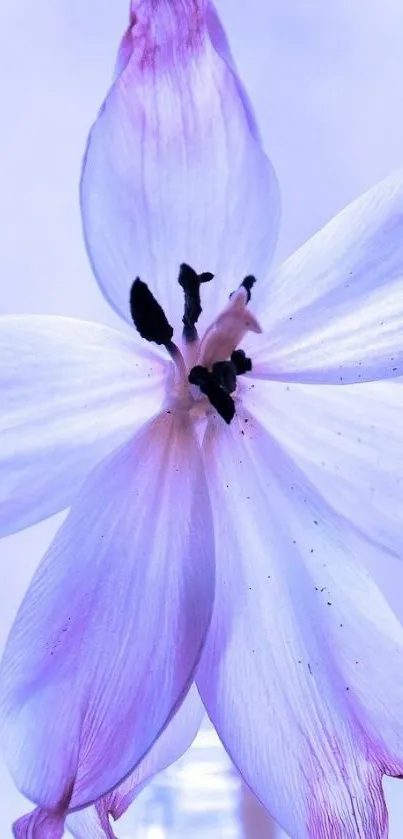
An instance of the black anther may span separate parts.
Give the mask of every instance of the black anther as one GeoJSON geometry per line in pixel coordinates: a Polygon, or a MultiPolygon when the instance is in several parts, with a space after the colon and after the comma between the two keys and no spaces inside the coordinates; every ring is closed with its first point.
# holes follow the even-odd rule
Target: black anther
{"type": "Polygon", "coordinates": [[[247,293],[247,301],[249,304],[251,297],[251,293],[252,289],[256,282],[256,278],[252,275],[247,275],[249,276],[245,277],[241,284],[241,287],[245,288],[245,289],[247,293]]]}
{"type": "Polygon", "coordinates": [[[169,323],[162,308],[153,295],[146,283],[137,278],[132,285],[130,293],[130,309],[132,318],[135,326],[141,337],[148,341],[165,346],[169,345],[173,336],[173,329],[169,323]]]}
{"type": "Polygon", "coordinates": [[[235,368],[237,375],[241,375],[251,371],[252,369],[252,363],[251,359],[247,357],[245,353],[242,349],[238,349],[233,352],[231,356],[231,361],[235,368]]]}
{"type": "Polygon", "coordinates": [[[204,367],[197,365],[190,371],[188,379],[191,384],[197,385],[206,396],[219,415],[224,419],[227,424],[230,424],[235,414],[235,405],[234,401],[230,395],[216,380],[213,374],[204,367]]]}
{"type": "Polygon", "coordinates": [[[207,368],[200,365],[196,365],[191,369],[189,374],[188,379],[190,383],[198,386],[205,394],[206,391],[202,388],[208,388],[209,378],[210,380],[211,375],[207,368]]]}
{"type": "Polygon", "coordinates": [[[200,296],[200,285],[206,282],[210,282],[214,277],[213,273],[205,272],[199,275],[188,265],[184,263],[180,267],[178,282],[184,291],[185,297],[185,306],[184,315],[182,321],[184,325],[184,339],[189,343],[197,340],[197,331],[195,327],[202,311],[200,296]]]}
{"type": "MultiPolygon", "coordinates": [[[[252,289],[256,282],[256,278],[252,275],[247,275],[242,282],[239,287],[245,289],[247,293],[247,303],[249,303],[251,299],[251,293],[252,289]]],[[[235,292],[235,291],[228,296],[231,298],[235,292]]]]}
{"type": "Polygon", "coordinates": [[[232,361],[225,361],[223,362],[216,362],[212,368],[212,374],[218,384],[225,389],[229,393],[236,391],[236,381],[237,371],[235,365],[232,361]]]}

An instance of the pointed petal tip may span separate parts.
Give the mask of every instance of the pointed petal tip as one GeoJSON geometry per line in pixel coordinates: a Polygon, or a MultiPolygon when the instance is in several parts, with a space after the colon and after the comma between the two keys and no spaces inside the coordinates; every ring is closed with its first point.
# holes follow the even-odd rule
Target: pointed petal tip
{"type": "MultiPolygon", "coordinates": [[[[106,99],[88,140],[81,177],[81,202],[84,236],[91,265],[104,296],[120,315],[129,320],[128,294],[133,277],[140,274],[161,302],[170,322],[179,325],[181,310],[177,286],[178,265],[186,261],[200,273],[209,270],[218,275],[222,302],[232,289],[233,277],[254,273],[265,274],[272,257],[277,236],[279,216],[279,191],[274,171],[261,146],[251,108],[222,38],[212,38],[212,24],[204,3],[185,0],[174,5],[161,2],[153,19],[149,19],[151,3],[134,4],[135,24],[123,38],[121,65],[123,69],[106,99]],[[144,61],[138,61],[138,51],[155,64],[153,73],[144,72],[144,61]],[[197,30],[197,55],[191,52],[197,30]],[[165,62],[162,70],[157,59],[165,62]]],[[[217,293],[206,293],[205,321],[212,320],[217,298],[217,293]]]]}
{"type": "Polygon", "coordinates": [[[13,835],[14,839],[62,839],[64,835],[65,814],[53,814],[45,811],[38,807],[34,811],[19,818],[12,826],[13,835]]]}
{"type": "Polygon", "coordinates": [[[206,0],[158,0],[157,4],[148,0],[131,0],[129,26],[124,38],[128,37],[129,31],[131,36],[131,56],[142,71],[155,70],[156,66],[172,62],[174,50],[176,59],[185,59],[201,48],[205,30],[206,0]]]}

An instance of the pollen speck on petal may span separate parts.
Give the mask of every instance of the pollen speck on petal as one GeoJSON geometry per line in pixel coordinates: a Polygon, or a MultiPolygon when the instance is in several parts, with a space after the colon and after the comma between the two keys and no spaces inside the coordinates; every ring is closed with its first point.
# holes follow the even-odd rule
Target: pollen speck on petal
{"type": "Polygon", "coordinates": [[[387,833],[387,811],[382,788],[382,774],[402,776],[403,628],[366,566],[369,555],[380,567],[389,560],[387,551],[371,542],[327,503],[292,458],[285,445],[280,445],[252,415],[240,409],[229,428],[212,416],[203,441],[215,521],[217,576],[214,614],[197,679],[200,694],[216,730],[239,771],[281,827],[294,839],[383,839],[387,833]],[[231,484],[231,493],[222,493],[224,483],[231,484]]]}

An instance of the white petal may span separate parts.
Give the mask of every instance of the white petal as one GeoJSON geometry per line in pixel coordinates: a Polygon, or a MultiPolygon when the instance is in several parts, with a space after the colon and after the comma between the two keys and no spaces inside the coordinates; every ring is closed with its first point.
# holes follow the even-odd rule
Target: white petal
{"type": "Polygon", "coordinates": [[[403,774],[403,630],[364,567],[368,551],[373,551],[381,563],[386,557],[329,508],[286,453],[250,415],[240,412],[229,429],[217,420],[211,421],[204,448],[215,520],[217,564],[216,598],[213,620],[198,677],[200,694],[222,741],[243,776],[280,825],[295,839],[386,839],[388,820],[381,785],[382,773],[403,774]]]}
{"type": "Polygon", "coordinates": [[[146,755],[182,703],[191,686],[210,621],[214,594],[214,551],[211,511],[198,444],[186,415],[166,412],[155,419],[103,462],[91,474],[33,578],[9,636],[1,668],[1,735],[5,756],[19,790],[45,810],[60,814],[95,802],[121,783],[146,755]]]}
{"type": "Polygon", "coordinates": [[[142,348],[126,334],[95,324],[65,318],[40,316],[11,316],[0,318],[0,535],[9,534],[41,520],[69,506],[75,494],[94,465],[123,441],[143,422],[159,410],[163,399],[167,363],[157,354],[142,348]]]}
{"type": "Polygon", "coordinates": [[[116,311],[128,320],[129,287],[137,275],[149,284],[171,322],[179,328],[183,312],[183,297],[177,282],[179,264],[186,261],[199,272],[210,271],[218,275],[211,285],[203,287],[204,323],[208,323],[246,273],[264,274],[270,263],[278,231],[279,205],[278,187],[273,170],[261,147],[251,108],[228,54],[228,45],[214,9],[210,3],[206,17],[205,3],[152,3],[148,0],[134,6],[131,25],[126,33],[119,68],[124,68],[105,101],[90,136],[83,170],[81,194],[84,229],[88,252],[101,289],[116,311]]]}
{"type": "Polygon", "coordinates": [[[276,273],[271,284],[265,287],[264,310],[261,314],[263,328],[267,331],[266,339],[257,350],[254,359],[254,374],[265,378],[304,382],[319,382],[341,384],[368,381],[403,375],[403,170],[399,170],[348,207],[291,257],[276,273]]]}
{"type": "Polygon", "coordinates": [[[66,828],[71,836],[75,839],[110,839],[115,836],[109,825],[102,825],[101,818],[95,806],[90,807],[71,813],[66,820],[66,828]]]}
{"type": "Polygon", "coordinates": [[[367,537],[403,557],[403,388],[392,380],[344,387],[290,384],[274,382],[259,382],[252,388],[244,388],[244,402],[279,443],[285,447],[309,480],[335,510],[347,519],[367,537]]]}

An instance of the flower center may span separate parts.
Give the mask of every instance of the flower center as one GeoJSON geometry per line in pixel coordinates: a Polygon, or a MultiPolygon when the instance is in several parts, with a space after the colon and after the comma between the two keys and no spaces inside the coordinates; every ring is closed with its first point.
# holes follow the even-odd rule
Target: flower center
{"type": "Polygon", "coordinates": [[[173,341],[174,330],[168,321],[162,308],[146,284],[138,278],[133,283],[130,295],[130,306],[133,322],[141,337],[148,341],[165,347],[174,362],[176,370],[175,389],[180,396],[187,398],[190,406],[203,394],[222,418],[229,424],[235,415],[235,403],[232,396],[237,386],[237,377],[252,370],[252,362],[239,345],[248,331],[262,333],[260,325],[248,308],[255,279],[251,276],[246,277],[237,290],[231,294],[227,305],[207,329],[200,341],[196,326],[202,310],[200,292],[201,285],[212,280],[214,275],[206,272],[199,275],[188,265],[183,264],[180,268],[178,281],[184,293],[183,339],[184,355],[173,341]],[[191,363],[186,364],[185,359],[192,359],[191,363]]]}

